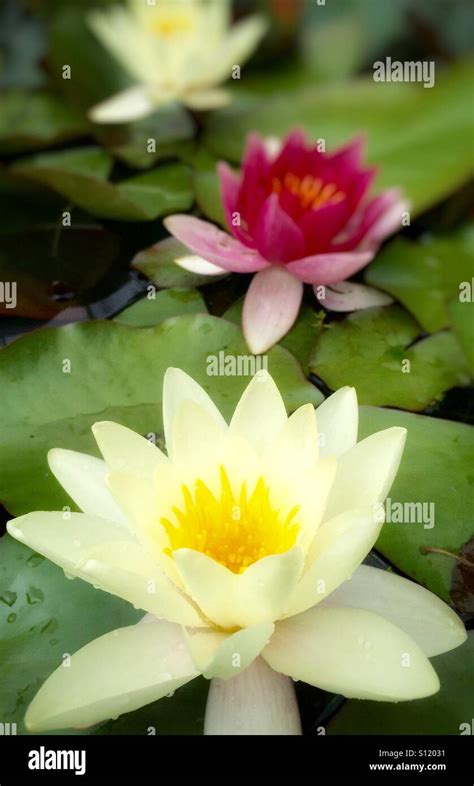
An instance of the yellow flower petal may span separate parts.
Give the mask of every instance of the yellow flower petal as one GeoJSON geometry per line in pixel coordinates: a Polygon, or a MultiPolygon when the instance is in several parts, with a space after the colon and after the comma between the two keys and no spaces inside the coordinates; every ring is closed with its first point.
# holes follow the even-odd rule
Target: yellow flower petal
{"type": "Polygon", "coordinates": [[[320,602],[350,576],[366,556],[375,543],[383,523],[383,519],[372,507],[345,512],[325,523],[318,530],[307,554],[304,573],[293,593],[285,610],[285,617],[297,614],[320,602]]]}
{"type": "Polygon", "coordinates": [[[186,589],[206,617],[216,624],[224,628],[247,627],[263,622],[271,622],[279,617],[299,577],[303,561],[303,553],[299,547],[294,547],[285,553],[263,558],[249,567],[242,573],[236,574],[203,554],[191,549],[180,549],[174,552],[174,557],[186,589]]]}
{"type": "Polygon", "coordinates": [[[467,635],[464,625],[456,613],[445,603],[433,593],[421,586],[391,572],[367,566],[362,564],[352,576],[350,580],[343,583],[323,601],[324,605],[360,608],[373,612],[387,619],[407,633],[421,648],[428,658],[441,654],[461,645],[466,640],[467,635]]]}
{"type": "Polygon", "coordinates": [[[127,518],[111,494],[106,483],[107,467],[104,461],[94,457],[74,451],[61,449],[51,449],[48,454],[48,464],[53,474],[65,490],[84,513],[113,521],[119,524],[124,528],[128,527],[127,518]]]}
{"type": "Polygon", "coordinates": [[[265,449],[277,436],[287,421],[286,410],[280,393],[273,379],[267,372],[262,370],[254,376],[242,395],[237,405],[229,427],[231,433],[244,438],[254,447],[258,454],[262,454],[265,449]]]}
{"type": "Polygon", "coordinates": [[[208,679],[217,677],[221,679],[233,678],[251,664],[260,653],[270,639],[274,629],[273,623],[265,622],[238,631],[231,634],[211,630],[187,629],[185,633],[190,652],[197,669],[208,679]]]}
{"type": "Polygon", "coordinates": [[[109,470],[136,474],[142,477],[152,479],[157,466],[162,463],[167,463],[168,459],[152,442],[126,427],[110,421],[96,422],[92,427],[92,431],[109,470]]]}
{"type": "Polygon", "coordinates": [[[181,628],[173,623],[158,621],[118,629],[96,639],[72,655],[70,665],[66,661],[53,672],[36,695],[29,707],[25,717],[27,729],[37,732],[93,725],[101,721],[132,711],[161,698],[188,682],[198,675],[188,650],[181,628]]]}
{"type": "Polygon", "coordinates": [[[331,492],[326,513],[326,518],[333,517],[349,509],[370,506],[383,501],[387,495],[398,471],[406,439],[406,428],[393,427],[373,434],[357,444],[339,458],[335,482],[331,492]]]}
{"type": "Polygon", "coordinates": [[[320,453],[324,456],[341,456],[356,444],[358,428],[358,407],[356,391],[351,387],[343,387],[327,398],[316,410],[316,415],[320,453]]]}
{"type": "Polygon", "coordinates": [[[415,699],[431,695],[439,690],[439,680],[429,661],[415,642],[404,632],[388,621],[371,612],[359,609],[318,606],[299,615],[277,623],[274,635],[262,654],[273,669],[327,691],[353,698],[392,701],[415,699]]]}

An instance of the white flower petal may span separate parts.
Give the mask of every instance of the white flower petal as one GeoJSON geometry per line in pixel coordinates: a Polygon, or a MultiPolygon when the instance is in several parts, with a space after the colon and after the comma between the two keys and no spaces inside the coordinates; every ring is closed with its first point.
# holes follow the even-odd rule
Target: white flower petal
{"type": "Polygon", "coordinates": [[[358,405],[356,392],[354,388],[346,386],[340,389],[325,400],[316,410],[316,416],[320,454],[324,456],[332,455],[338,457],[353,447],[357,443],[358,421],[358,405]]]}
{"type": "Polygon", "coordinates": [[[48,464],[53,474],[72,499],[84,513],[116,522],[124,528],[128,527],[127,519],[107,487],[106,483],[107,467],[104,461],[92,456],[74,451],[62,449],[51,449],[48,454],[48,464]]]}
{"type": "Polygon", "coordinates": [[[437,596],[423,587],[391,572],[367,566],[361,565],[352,576],[350,580],[343,583],[323,601],[323,605],[340,606],[366,609],[384,617],[403,630],[417,643],[429,658],[450,650],[462,644],[467,636],[464,625],[455,612],[437,596]]]}
{"type": "Polygon", "coordinates": [[[393,298],[386,293],[371,287],[351,281],[342,281],[335,284],[322,287],[315,285],[313,287],[314,293],[319,301],[327,310],[339,312],[346,312],[365,309],[378,306],[385,306],[394,302],[393,298]]]}
{"type": "Polygon", "coordinates": [[[189,253],[188,255],[180,256],[175,259],[176,264],[183,269],[196,274],[209,276],[222,275],[228,275],[228,271],[214,264],[199,256],[189,253]]]}
{"type": "Polygon", "coordinates": [[[80,513],[46,512],[39,511],[30,513],[7,522],[7,529],[10,535],[46,557],[73,575],[77,575],[79,567],[93,547],[105,542],[127,542],[132,545],[137,542],[128,531],[113,521],[80,513]]]}
{"type": "Polygon", "coordinates": [[[302,568],[303,554],[298,546],[284,553],[266,557],[251,565],[242,574],[236,574],[204,554],[190,549],[178,549],[173,554],[186,590],[197,604],[205,616],[223,628],[247,627],[263,622],[271,622],[278,618],[296,584],[302,568]]]}
{"type": "Polygon", "coordinates": [[[152,113],[157,107],[157,102],[152,101],[148,88],[142,85],[138,85],[127,89],[89,109],[88,116],[94,123],[107,124],[124,123],[131,122],[145,117],[152,113]]]}
{"type": "Polygon", "coordinates": [[[343,582],[348,579],[366,556],[377,540],[383,521],[381,514],[372,507],[364,509],[358,509],[346,512],[323,524],[316,533],[306,558],[305,571],[294,591],[285,612],[285,617],[297,614],[320,602],[343,582]]]}
{"type": "Polygon", "coordinates": [[[183,99],[183,103],[189,108],[197,111],[208,110],[222,107],[228,105],[231,100],[231,94],[227,90],[216,88],[210,88],[206,89],[196,89],[184,94],[183,99]]]}
{"type": "Polygon", "coordinates": [[[315,410],[313,404],[307,404],[298,408],[285,422],[281,430],[274,440],[266,449],[263,456],[264,465],[271,471],[284,469],[285,473],[297,477],[302,471],[314,466],[318,458],[318,434],[315,410]]]}
{"type": "Polygon", "coordinates": [[[382,502],[386,497],[398,471],[406,439],[406,428],[392,427],[376,433],[358,443],[339,458],[336,478],[329,499],[326,517],[333,517],[351,508],[364,507],[382,502]]]}
{"type": "Polygon", "coordinates": [[[216,58],[216,68],[218,69],[219,79],[230,78],[232,66],[237,65],[241,66],[245,63],[256,48],[259,42],[264,35],[268,28],[268,22],[264,16],[255,14],[233,25],[223,42],[219,58],[216,58]]]}
{"type": "Polygon", "coordinates": [[[386,701],[396,701],[420,698],[431,695],[439,690],[439,680],[429,661],[415,642],[404,632],[388,621],[371,612],[359,609],[318,606],[299,615],[277,623],[274,635],[262,654],[273,669],[328,691],[341,694],[349,698],[356,698],[386,701]]]}
{"type": "Polygon", "coordinates": [[[30,705],[25,717],[26,726],[31,731],[45,731],[64,728],[89,726],[109,718],[113,718],[159,699],[188,682],[198,675],[188,650],[181,628],[173,623],[159,621],[148,624],[139,624],[110,632],[86,645],[72,656],[70,666],[60,665],[42,686],[30,705]]]}
{"type": "Polygon", "coordinates": [[[294,688],[291,679],[272,670],[263,658],[259,657],[246,669],[236,677],[226,680],[212,679],[207,700],[204,729],[204,735],[301,735],[301,723],[294,688]]]}
{"type": "Polygon", "coordinates": [[[188,629],[185,632],[189,649],[197,669],[208,679],[217,677],[221,679],[233,678],[252,663],[270,639],[274,629],[273,623],[265,622],[238,631],[232,634],[212,630],[188,629]]]}
{"type": "Polygon", "coordinates": [[[262,370],[255,375],[243,393],[237,405],[229,427],[231,433],[241,436],[252,444],[258,453],[262,453],[281,431],[287,420],[286,410],[280,393],[274,381],[268,372],[262,370]]]}
{"type": "Polygon", "coordinates": [[[184,400],[176,411],[172,429],[172,439],[169,445],[169,451],[173,458],[173,464],[189,473],[193,481],[198,477],[203,477],[210,466],[214,469],[223,453],[223,443],[227,430],[227,426],[219,422],[205,409],[191,400],[184,400]]]}
{"type": "Polygon", "coordinates": [[[128,428],[113,422],[103,421],[95,423],[92,427],[92,431],[109,470],[112,471],[132,473],[151,479],[158,465],[168,461],[167,457],[150,441],[128,428]]]}
{"type": "Polygon", "coordinates": [[[168,368],[164,376],[163,393],[163,422],[168,454],[171,459],[170,450],[172,443],[172,429],[175,416],[182,403],[188,399],[194,402],[212,416],[218,425],[226,426],[225,420],[212,400],[202,387],[189,375],[177,368],[168,368]]]}

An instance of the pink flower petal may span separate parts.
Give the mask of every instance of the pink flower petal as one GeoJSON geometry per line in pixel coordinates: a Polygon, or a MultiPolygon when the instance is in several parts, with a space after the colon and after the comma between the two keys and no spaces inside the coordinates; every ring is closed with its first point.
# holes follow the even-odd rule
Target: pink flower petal
{"type": "Polygon", "coordinates": [[[359,250],[368,249],[377,249],[380,244],[388,237],[402,228],[402,221],[403,213],[409,210],[410,205],[408,201],[400,198],[383,212],[374,222],[358,247],[359,250]]]}
{"type": "Polygon", "coordinates": [[[252,235],[254,225],[260,211],[261,207],[269,192],[269,161],[264,142],[257,134],[249,134],[243,161],[241,186],[237,208],[246,224],[250,235],[252,235]]]}
{"type": "Polygon", "coordinates": [[[303,294],[303,283],[288,273],[285,267],[275,266],[256,274],[253,278],[245,298],[242,318],[244,335],[250,351],[254,354],[260,354],[266,351],[283,337],[291,328],[297,317],[303,294]]]}
{"type": "MultiPolygon", "coordinates": [[[[340,239],[336,238],[333,247],[334,251],[343,252],[358,249],[362,242],[370,232],[373,227],[377,227],[385,214],[389,213],[393,217],[392,209],[396,209],[397,204],[404,205],[399,189],[391,189],[380,194],[368,202],[364,207],[360,207],[354,215],[345,231],[343,231],[344,239],[340,239]]],[[[399,215],[399,225],[401,221],[401,209],[399,215]]]]}
{"type": "Polygon", "coordinates": [[[265,201],[258,218],[258,224],[253,239],[258,250],[263,257],[272,262],[287,262],[293,259],[298,259],[304,252],[305,247],[303,234],[301,230],[289,215],[280,206],[278,195],[274,193],[265,201]]]}
{"type": "Polygon", "coordinates": [[[231,272],[246,273],[255,272],[269,266],[268,262],[260,256],[258,252],[243,245],[237,240],[210,223],[186,214],[176,214],[165,219],[164,224],[170,233],[192,251],[209,262],[231,272]]]}
{"type": "Polygon", "coordinates": [[[323,293],[320,290],[322,285],[314,285],[314,292],[321,305],[328,310],[339,312],[345,312],[365,309],[376,306],[384,306],[393,303],[393,298],[384,292],[361,284],[349,281],[342,281],[334,285],[322,287],[323,293]]]}
{"type": "MultiPolygon", "coordinates": [[[[304,132],[299,129],[295,129],[283,140],[283,144],[280,152],[271,165],[271,177],[281,177],[290,172],[297,174],[304,169],[308,158],[308,151],[306,147],[306,141],[304,132]]],[[[318,156],[322,155],[318,153],[318,156]]]]}
{"type": "Polygon", "coordinates": [[[236,239],[247,246],[251,245],[251,241],[247,231],[245,219],[241,214],[240,204],[241,179],[225,162],[220,162],[217,167],[218,174],[220,179],[220,188],[222,201],[227,224],[229,230],[236,239]],[[237,213],[240,219],[240,225],[236,225],[234,219],[237,213]]]}
{"type": "Polygon", "coordinates": [[[336,253],[319,254],[290,262],[286,267],[287,271],[305,283],[322,285],[335,284],[347,278],[368,264],[375,255],[375,251],[336,253]]]}

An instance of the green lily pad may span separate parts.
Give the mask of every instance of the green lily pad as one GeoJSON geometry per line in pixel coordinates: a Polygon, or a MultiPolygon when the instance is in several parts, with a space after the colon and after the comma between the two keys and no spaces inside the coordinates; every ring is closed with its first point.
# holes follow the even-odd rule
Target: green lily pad
{"type": "Polygon", "coordinates": [[[461,236],[447,239],[436,238],[424,243],[416,243],[403,239],[398,239],[388,245],[366,270],[365,279],[370,285],[383,289],[395,297],[415,316],[426,331],[433,332],[449,326],[451,322],[447,301],[459,295],[461,283],[466,282],[472,287],[472,279],[474,275],[474,255],[461,236]]]}
{"type": "MultiPolygon", "coordinates": [[[[98,420],[116,420],[144,434],[155,433],[161,440],[161,407],[163,375],[168,367],[178,365],[204,385],[226,417],[230,417],[239,397],[250,380],[247,376],[208,376],[209,358],[219,356],[219,352],[234,356],[249,355],[240,330],[229,322],[209,315],[197,314],[168,319],[157,327],[137,329],[111,322],[91,322],[35,332],[15,341],[0,353],[0,381],[2,392],[2,404],[0,416],[0,462],[3,468],[0,483],[0,498],[11,512],[17,515],[36,509],[58,509],[71,503],[49,472],[46,461],[47,450],[55,446],[93,453],[98,453],[89,429],[98,420]]],[[[306,402],[320,403],[322,396],[304,377],[301,368],[291,354],[279,346],[268,352],[268,367],[280,388],[288,409],[292,410],[306,402]]]]}
{"type": "Polygon", "coordinates": [[[33,93],[22,91],[12,91],[2,95],[0,106],[0,154],[12,154],[50,146],[78,138],[86,132],[87,126],[82,116],[76,111],[68,107],[56,97],[43,92],[33,93]]]}
{"type": "MultiPolygon", "coordinates": [[[[448,309],[452,323],[454,332],[460,343],[467,360],[472,374],[474,375],[474,300],[464,302],[458,299],[451,301],[448,305],[448,309]]],[[[474,278],[470,285],[472,293],[474,287],[474,278]]]]}
{"type": "Polygon", "coordinates": [[[322,379],[333,391],[346,384],[356,387],[360,403],[384,406],[393,406],[420,412],[450,388],[469,384],[470,374],[464,357],[454,336],[449,332],[441,332],[412,344],[421,332],[419,325],[410,315],[397,305],[388,307],[373,308],[351,314],[343,321],[329,325],[319,338],[310,359],[310,370],[322,379]]]}
{"type": "Polygon", "coordinates": [[[429,417],[371,407],[361,407],[360,439],[376,431],[393,426],[404,426],[408,432],[406,447],[396,479],[389,493],[391,515],[384,525],[376,547],[397,568],[447,601],[451,601],[452,572],[457,563],[456,559],[471,536],[474,513],[474,428],[463,424],[429,417]],[[400,503],[406,506],[425,502],[424,508],[396,507],[400,503]],[[401,517],[405,523],[398,522],[401,517]]]}
{"type": "Polygon", "coordinates": [[[184,314],[207,313],[206,306],[202,297],[198,291],[186,289],[166,289],[158,292],[152,292],[152,297],[146,296],[124,310],[114,318],[114,322],[135,327],[150,327],[158,325],[166,319],[184,314]]]}
{"type": "Polygon", "coordinates": [[[282,136],[296,126],[304,128],[312,140],[324,138],[328,149],[346,142],[358,133],[364,133],[368,141],[368,160],[381,167],[376,183],[377,189],[398,186],[403,188],[412,204],[412,215],[419,214],[454,191],[470,178],[471,159],[472,119],[470,104],[472,85],[472,65],[468,62],[456,65],[437,78],[435,90],[409,83],[376,83],[370,76],[344,83],[306,86],[294,89],[280,90],[273,79],[271,94],[265,95],[265,111],[262,111],[262,95],[248,91],[238,96],[232,105],[212,113],[205,120],[204,144],[216,157],[238,162],[241,158],[245,137],[253,130],[267,136],[282,136]]]}
{"type": "Polygon", "coordinates": [[[126,602],[96,589],[81,580],[67,581],[63,571],[6,534],[0,540],[0,670],[5,676],[0,685],[0,713],[3,722],[16,723],[18,733],[25,733],[23,720],[26,709],[41,684],[57,666],[61,665],[64,654],[72,654],[91,640],[113,629],[135,623],[142,615],[126,602]]]}
{"type": "MultiPolygon", "coordinates": [[[[401,703],[373,702],[358,700],[349,700],[327,725],[327,734],[336,735],[438,735],[445,734],[449,735],[472,734],[472,712],[474,697],[474,689],[472,677],[472,664],[474,657],[474,635],[472,632],[463,645],[449,652],[430,659],[441,681],[441,691],[430,697],[401,703]]],[[[435,739],[429,747],[434,749],[438,747],[435,739]]],[[[416,743],[408,747],[418,748],[416,743]]]]}
{"type": "MultiPolygon", "coordinates": [[[[320,334],[323,328],[323,321],[324,317],[321,312],[317,312],[307,305],[303,304],[301,308],[296,322],[292,329],[280,340],[279,345],[284,347],[296,357],[301,365],[305,374],[309,374],[309,358],[316,339],[320,334]]],[[[242,298],[237,301],[223,314],[223,318],[240,325],[242,316],[242,312],[244,299],[242,298]]]]}
{"type": "Polygon", "coordinates": [[[114,161],[109,154],[97,147],[88,147],[56,153],[42,154],[18,161],[11,168],[11,172],[49,187],[93,215],[99,217],[127,221],[149,221],[170,213],[189,210],[193,200],[188,167],[180,163],[169,163],[147,172],[127,179],[119,183],[113,183],[108,180],[114,161]]]}
{"type": "Polygon", "coordinates": [[[141,251],[135,256],[132,262],[132,266],[152,280],[156,286],[164,288],[183,288],[194,287],[210,283],[226,277],[227,273],[220,276],[206,276],[189,272],[175,263],[176,259],[182,256],[189,256],[190,252],[187,247],[171,236],[141,251]]]}

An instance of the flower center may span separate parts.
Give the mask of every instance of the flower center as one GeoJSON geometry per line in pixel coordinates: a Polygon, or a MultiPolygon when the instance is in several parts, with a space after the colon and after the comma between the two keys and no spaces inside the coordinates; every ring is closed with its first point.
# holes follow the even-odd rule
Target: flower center
{"type": "Polygon", "coordinates": [[[181,548],[191,548],[207,555],[235,573],[241,573],[250,565],[266,556],[283,553],[295,544],[300,525],[293,521],[300,506],[295,505],[285,517],[271,505],[269,487],[260,476],[252,492],[248,493],[246,484],[242,483],[238,495],[233,492],[225,467],[220,466],[220,490],[215,496],[201,479],[197,479],[192,490],[186,485],[182,485],[183,503],[180,507],[173,507],[175,522],[163,517],[161,522],[169,537],[171,551],[181,548]]]}
{"type": "Polygon", "coordinates": [[[346,194],[339,189],[335,183],[323,183],[322,178],[316,178],[308,174],[301,178],[293,173],[288,172],[282,180],[275,176],[272,181],[272,188],[273,192],[279,194],[285,189],[287,190],[299,199],[300,204],[303,209],[317,209],[327,204],[336,204],[342,201],[346,198],[346,194]]]}
{"type": "Polygon", "coordinates": [[[194,30],[195,26],[194,16],[190,13],[183,9],[156,9],[152,17],[149,28],[150,32],[158,37],[169,38],[189,33],[194,30]]]}

